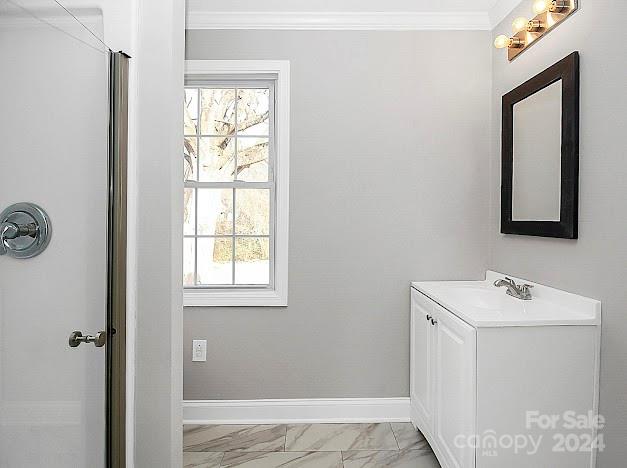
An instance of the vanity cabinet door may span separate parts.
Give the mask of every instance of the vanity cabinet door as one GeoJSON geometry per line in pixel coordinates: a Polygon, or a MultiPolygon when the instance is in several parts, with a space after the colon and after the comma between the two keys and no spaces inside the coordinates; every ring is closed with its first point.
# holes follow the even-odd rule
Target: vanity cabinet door
{"type": "Polygon", "coordinates": [[[434,362],[434,349],[433,340],[435,328],[428,318],[433,315],[432,302],[420,293],[412,289],[411,294],[411,348],[410,391],[412,411],[412,418],[417,417],[418,421],[412,421],[424,432],[433,433],[433,406],[434,376],[433,370],[434,362]]]}
{"type": "Polygon", "coordinates": [[[476,381],[476,330],[438,305],[434,304],[434,315],[437,322],[435,327],[436,331],[435,408],[435,437],[442,453],[451,468],[472,468],[476,465],[474,449],[469,447],[469,437],[475,433],[476,381]]]}

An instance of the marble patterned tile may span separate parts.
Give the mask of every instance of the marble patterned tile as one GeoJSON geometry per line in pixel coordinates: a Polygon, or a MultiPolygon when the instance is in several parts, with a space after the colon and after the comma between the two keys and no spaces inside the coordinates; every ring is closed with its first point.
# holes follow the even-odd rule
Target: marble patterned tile
{"type": "Polygon", "coordinates": [[[371,424],[296,424],[287,426],[286,444],[285,451],[331,451],[354,450],[399,450],[389,423],[373,423],[371,424]]]}
{"type": "Polygon", "coordinates": [[[246,468],[282,468],[286,467],[291,468],[342,468],[342,457],[340,452],[230,452],[225,454],[221,466],[225,468],[237,467],[246,468]]]}
{"type": "Polygon", "coordinates": [[[391,423],[391,427],[396,438],[400,450],[406,449],[419,450],[430,449],[428,444],[422,433],[414,428],[414,426],[410,423],[391,423]]]}
{"type": "Polygon", "coordinates": [[[183,433],[183,441],[184,451],[197,452],[255,451],[281,451],[284,449],[286,425],[212,425],[208,426],[196,425],[185,425],[183,433]]]}
{"type": "Polygon", "coordinates": [[[344,468],[441,468],[433,452],[430,450],[412,450],[390,451],[346,451],[342,452],[344,468]]]}
{"type": "Polygon", "coordinates": [[[223,452],[183,452],[183,468],[219,468],[223,456],[223,452]]]}

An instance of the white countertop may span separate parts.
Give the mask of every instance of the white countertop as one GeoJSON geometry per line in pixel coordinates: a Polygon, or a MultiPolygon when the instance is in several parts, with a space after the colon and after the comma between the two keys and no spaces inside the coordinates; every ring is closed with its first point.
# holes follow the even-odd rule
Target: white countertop
{"type": "Polygon", "coordinates": [[[555,325],[601,325],[601,305],[599,301],[545,286],[526,280],[488,270],[484,281],[436,281],[412,282],[411,286],[442,306],[469,324],[475,327],[540,326],[555,325]],[[528,301],[517,299],[506,294],[506,288],[498,288],[493,285],[494,281],[506,277],[512,278],[519,284],[529,284],[534,286],[531,292],[533,299],[528,301]]]}

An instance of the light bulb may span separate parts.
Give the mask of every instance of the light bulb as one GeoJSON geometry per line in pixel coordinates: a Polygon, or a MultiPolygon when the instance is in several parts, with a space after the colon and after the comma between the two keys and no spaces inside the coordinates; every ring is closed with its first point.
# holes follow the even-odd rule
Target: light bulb
{"type": "Polygon", "coordinates": [[[533,11],[538,15],[545,12],[550,8],[551,4],[551,0],[535,0],[533,6],[533,11]]]}
{"type": "Polygon", "coordinates": [[[499,49],[505,48],[509,47],[511,40],[508,36],[504,35],[500,35],[495,39],[494,44],[494,46],[499,49]]]}
{"type": "Polygon", "coordinates": [[[514,32],[517,33],[521,31],[526,30],[529,22],[527,18],[523,17],[519,17],[514,20],[514,21],[512,25],[513,29],[514,32]]]}

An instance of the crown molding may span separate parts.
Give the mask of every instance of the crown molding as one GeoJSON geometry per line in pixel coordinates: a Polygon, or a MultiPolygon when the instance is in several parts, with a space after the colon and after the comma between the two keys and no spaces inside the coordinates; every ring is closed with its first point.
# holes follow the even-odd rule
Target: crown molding
{"type": "Polygon", "coordinates": [[[467,12],[448,13],[404,12],[215,12],[191,8],[187,12],[186,29],[234,29],[265,30],[373,30],[396,31],[421,30],[491,30],[490,19],[487,13],[467,12]]]}
{"type": "MultiPolygon", "coordinates": [[[[488,14],[490,23],[491,29],[493,29],[499,25],[523,0],[498,0],[495,4],[490,10],[488,14]]],[[[531,11],[531,1],[529,0],[529,6],[531,11]]]]}

